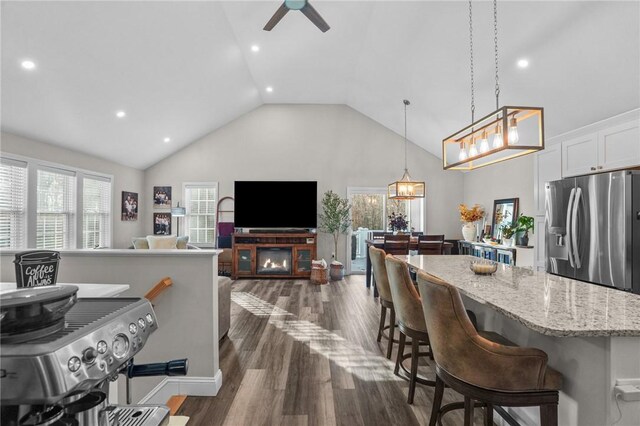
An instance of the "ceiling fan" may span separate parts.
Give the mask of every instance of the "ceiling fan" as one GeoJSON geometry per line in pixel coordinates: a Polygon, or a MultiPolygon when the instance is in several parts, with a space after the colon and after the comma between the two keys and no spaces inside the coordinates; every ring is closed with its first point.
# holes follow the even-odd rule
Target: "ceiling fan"
{"type": "Polygon", "coordinates": [[[290,10],[298,10],[300,11],[323,32],[329,31],[330,27],[311,4],[306,0],[285,0],[283,4],[278,9],[267,23],[263,29],[266,31],[271,31],[288,12],[290,10]]]}

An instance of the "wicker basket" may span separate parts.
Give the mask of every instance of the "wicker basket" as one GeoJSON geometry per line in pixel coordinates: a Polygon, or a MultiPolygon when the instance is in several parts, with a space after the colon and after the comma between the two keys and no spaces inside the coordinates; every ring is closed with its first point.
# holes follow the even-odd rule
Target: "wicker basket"
{"type": "Polygon", "coordinates": [[[328,268],[312,268],[310,279],[313,284],[327,284],[329,281],[329,272],[328,268]]]}

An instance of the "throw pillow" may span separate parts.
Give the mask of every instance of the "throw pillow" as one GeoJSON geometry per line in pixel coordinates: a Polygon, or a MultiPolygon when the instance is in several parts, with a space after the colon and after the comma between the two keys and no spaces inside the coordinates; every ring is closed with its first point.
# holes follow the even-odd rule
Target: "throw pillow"
{"type": "Polygon", "coordinates": [[[189,236],[179,236],[181,237],[177,237],[177,241],[176,243],[177,249],[187,249],[187,245],[189,240],[189,236]]]}
{"type": "Polygon", "coordinates": [[[132,239],[132,243],[134,247],[134,249],[149,249],[149,245],[148,241],[146,237],[137,237],[139,238],[134,238],[132,239]]]}
{"type": "Polygon", "coordinates": [[[175,249],[177,248],[176,244],[177,240],[176,236],[147,236],[147,240],[149,244],[149,249],[175,249]]]}

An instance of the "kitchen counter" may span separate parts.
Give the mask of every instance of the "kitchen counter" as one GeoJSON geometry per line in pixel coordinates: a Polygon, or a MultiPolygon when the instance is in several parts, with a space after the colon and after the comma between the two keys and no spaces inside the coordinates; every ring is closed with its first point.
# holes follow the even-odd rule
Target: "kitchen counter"
{"type": "Polygon", "coordinates": [[[560,337],[640,336],[640,295],[600,286],[529,269],[499,264],[497,272],[490,276],[475,275],[469,268],[470,261],[477,258],[469,256],[395,256],[406,261],[411,265],[456,286],[462,294],[482,304],[486,304],[501,313],[533,330],[545,335],[560,337]]]}
{"type": "MultiPolygon", "coordinates": [[[[55,286],[74,285],[78,287],[77,297],[82,298],[115,297],[131,288],[128,284],[106,284],[84,283],[59,283],[55,286]]],[[[16,282],[2,282],[0,285],[0,294],[16,290],[16,282]]]]}
{"type": "MultiPolygon", "coordinates": [[[[490,276],[475,275],[469,268],[470,261],[477,258],[466,256],[396,256],[413,266],[450,283],[458,288],[461,293],[465,307],[475,313],[480,328],[497,332],[521,346],[539,348],[548,354],[549,364],[565,377],[558,408],[559,424],[565,426],[623,426],[637,425],[640,418],[640,401],[630,402],[616,401],[614,389],[618,380],[640,380],[640,296],[621,291],[528,269],[499,264],[497,272],[490,276]]],[[[532,406],[506,409],[520,424],[530,426],[539,424],[539,411],[532,406]]]]}

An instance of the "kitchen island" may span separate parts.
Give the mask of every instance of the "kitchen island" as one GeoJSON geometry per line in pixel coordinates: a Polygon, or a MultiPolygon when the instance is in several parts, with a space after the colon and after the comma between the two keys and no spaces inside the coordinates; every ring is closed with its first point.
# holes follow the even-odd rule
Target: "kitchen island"
{"type": "MultiPolygon", "coordinates": [[[[528,269],[499,264],[497,272],[490,276],[475,275],[469,268],[470,261],[476,259],[469,256],[395,256],[405,261],[412,267],[437,277],[457,287],[461,293],[466,307],[476,313],[481,328],[498,332],[519,345],[540,348],[549,354],[549,365],[564,374],[564,382],[559,404],[559,425],[640,425],[640,401],[632,402],[616,401],[614,391],[616,380],[637,379],[640,385],[640,296],[621,291],[528,269]]],[[[538,425],[538,411],[534,408],[507,409],[523,425],[538,425]]]]}

